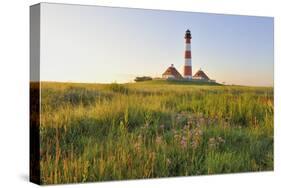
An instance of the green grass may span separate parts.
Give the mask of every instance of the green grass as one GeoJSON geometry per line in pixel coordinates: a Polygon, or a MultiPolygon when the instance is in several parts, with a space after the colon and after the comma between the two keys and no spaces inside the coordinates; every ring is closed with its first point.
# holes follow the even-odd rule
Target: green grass
{"type": "Polygon", "coordinates": [[[197,85],[184,83],[157,81],[123,84],[92,84],[52,83],[42,82],[41,87],[41,99],[40,150],[41,184],[49,184],[147,178],[211,174],[273,170],[273,88],[211,85],[197,85]]]}
{"type": "Polygon", "coordinates": [[[161,84],[168,85],[166,84],[179,85],[195,85],[199,86],[197,85],[214,86],[216,86],[223,85],[215,82],[211,82],[199,80],[171,80],[173,79],[169,80],[164,80],[158,79],[160,80],[150,80],[139,82],[138,83],[138,84],[142,84],[142,83],[146,85],[149,84],[157,84],[157,85],[161,84]]]}

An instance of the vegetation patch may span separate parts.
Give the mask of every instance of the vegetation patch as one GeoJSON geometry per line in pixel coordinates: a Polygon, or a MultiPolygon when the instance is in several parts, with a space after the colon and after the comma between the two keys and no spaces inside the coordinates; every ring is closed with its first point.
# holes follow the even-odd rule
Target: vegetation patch
{"type": "Polygon", "coordinates": [[[95,181],[178,176],[242,172],[273,170],[273,88],[209,85],[190,85],[181,83],[145,81],[137,83],[125,84],[81,84],[59,83],[42,83],[41,96],[40,152],[41,158],[40,165],[42,184],[59,183],[67,183],[95,181]]]}

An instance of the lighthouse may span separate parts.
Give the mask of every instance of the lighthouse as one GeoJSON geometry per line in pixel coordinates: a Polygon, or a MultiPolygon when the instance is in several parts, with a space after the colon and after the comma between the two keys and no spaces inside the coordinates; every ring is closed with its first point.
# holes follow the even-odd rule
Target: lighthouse
{"type": "Polygon", "coordinates": [[[185,34],[185,55],[184,70],[183,77],[186,79],[192,79],[192,72],[191,55],[191,35],[190,30],[187,30],[185,34]]]}
{"type": "Polygon", "coordinates": [[[185,61],[184,62],[184,66],[183,75],[180,74],[174,66],[174,64],[170,64],[172,65],[162,74],[162,79],[167,80],[177,80],[189,82],[189,81],[196,82],[211,82],[216,83],[216,81],[212,79],[210,79],[204,71],[200,68],[199,72],[198,70],[192,77],[192,72],[191,53],[191,34],[190,30],[186,30],[185,35],[185,50],[184,57],[185,61]]]}

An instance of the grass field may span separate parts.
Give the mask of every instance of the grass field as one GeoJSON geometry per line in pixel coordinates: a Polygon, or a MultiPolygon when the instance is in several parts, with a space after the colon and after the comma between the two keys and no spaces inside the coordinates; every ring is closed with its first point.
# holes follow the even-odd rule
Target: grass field
{"type": "Polygon", "coordinates": [[[41,111],[40,134],[40,161],[41,183],[47,184],[130,179],[196,175],[273,170],[273,88],[211,85],[197,85],[158,81],[123,84],[93,84],[51,83],[45,82],[41,83],[41,111]]]}

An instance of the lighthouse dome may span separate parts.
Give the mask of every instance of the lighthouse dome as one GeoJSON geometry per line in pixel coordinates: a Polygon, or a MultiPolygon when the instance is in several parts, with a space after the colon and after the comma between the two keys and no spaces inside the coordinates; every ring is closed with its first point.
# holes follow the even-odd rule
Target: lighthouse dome
{"type": "Polygon", "coordinates": [[[189,29],[187,31],[186,29],[185,38],[186,39],[188,38],[191,39],[191,33],[189,29]]]}

